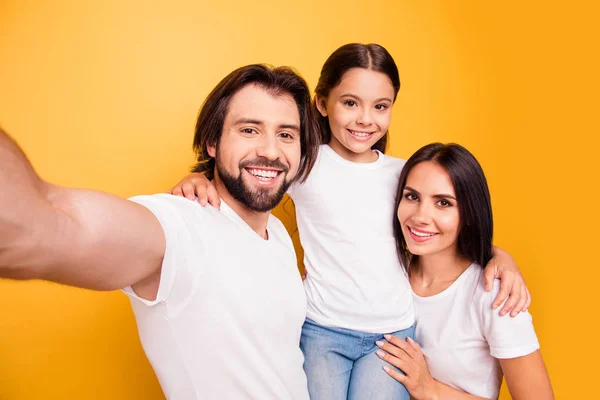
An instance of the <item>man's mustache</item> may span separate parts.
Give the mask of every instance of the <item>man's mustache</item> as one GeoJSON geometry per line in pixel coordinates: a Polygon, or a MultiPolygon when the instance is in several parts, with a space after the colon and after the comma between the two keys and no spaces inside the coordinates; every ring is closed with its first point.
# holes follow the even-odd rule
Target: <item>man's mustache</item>
{"type": "Polygon", "coordinates": [[[259,157],[251,160],[245,160],[239,163],[240,168],[245,168],[250,166],[255,167],[260,167],[277,169],[281,170],[287,174],[289,167],[278,160],[269,160],[263,157],[259,157]]]}

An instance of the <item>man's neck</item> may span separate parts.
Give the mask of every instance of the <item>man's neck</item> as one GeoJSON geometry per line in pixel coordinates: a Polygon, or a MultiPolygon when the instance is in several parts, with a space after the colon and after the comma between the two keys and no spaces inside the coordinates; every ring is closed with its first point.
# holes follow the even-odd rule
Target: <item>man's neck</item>
{"type": "Polygon", "coordinates": [[[221,199],[243,220],[247,223],[249,227],[253,230],[262,238],[266,240],[268,239],[268,235],[267,226],[270,212],[257,212],[249,209],[234,198],[227,190],[218,176],[215,176],[213,183],[221,199]]]}

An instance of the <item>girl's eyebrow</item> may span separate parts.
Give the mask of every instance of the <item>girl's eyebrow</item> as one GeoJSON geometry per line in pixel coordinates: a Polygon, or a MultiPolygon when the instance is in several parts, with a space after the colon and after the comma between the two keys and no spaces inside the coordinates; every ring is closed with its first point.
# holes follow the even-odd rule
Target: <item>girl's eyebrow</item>
{"type": "MultiPolygon", "coordinates": [[[[350,97],[354,98],[358,100],[360,100],[362,99],[358,96],[351,93],[346,93],[344,94],[343,94],[339,97],[350,97]]],[[[392,102],[391,98],[383,97],[375,100],[375,102],[385,101],[392,102]]]]}

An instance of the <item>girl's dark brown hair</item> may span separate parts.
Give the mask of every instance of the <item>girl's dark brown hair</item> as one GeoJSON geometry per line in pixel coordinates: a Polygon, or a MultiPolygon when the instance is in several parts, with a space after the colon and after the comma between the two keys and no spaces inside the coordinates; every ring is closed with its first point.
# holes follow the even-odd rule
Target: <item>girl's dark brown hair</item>
{"type": "MultiPolygon", "coordinates": [[[[338,85],[347,71],[353,68],[360,68],[367,69],[383,73],[387,75],[391,81],[394,89],[394,103],[400,88],[400,81],[398,69],[392,57],[385,48],[377,44],[367,44],[351,43],[343,46],[334,51],[326,61],[322,68],[318,83],[315,90],[316,94],[319,98],[326,99],[332,89],[338,85]]],[[[313,102],[313,110],[318,120],[321,133],[321,142],[325,144],[329,143],[331,139],[331,133],[328,118],[321,115],[316,106],[317,97],[313,102]]],[[[384,136],[371,147],[385,153],[389,133],[387,131],[384,136]]]]}
{"type": "Polygon", "coordinates": [[[192,172],[204,172],[211,181],[214,177],[215,160],[208,154],[207,146],[217,146],[221,137],[229,103],[232,97],[240,90],[247,85],[256,85],[275,95],[290,95],[295,100],[300,116],[300,130],[301,156],[299,169],[294,181],[304,182],[316,160],[320,143],[320,135],[311,104],[310,92],[308,86],[303,78],[289,67],[273,67],[262,64],[254,64],[239,68],[229,74],[214,88],[205,101],[200,110],[196,125],[193,147],[197,155],[197,164],[192,168],[192,172]]]}
{"type": "Polygon", "coordinates": [[[398,208],[403,198],[408,176],[413,168],[421,162],[430,161],[437,163],[446,170],[453,184],[459,211],[459,232],[457,240],[459,253],[470,260],[482,266],[486,266],[492,256],[493,219],[489,189],[484,173],[478,161],[466,148],[454,143],[445,144],[439,143],[432,143],[421,148],[408,159],[402,170],[397,191],[395,212],[393,220],[394,233],[399,258],[406,271],[410,272],[410,263],[415,261],[415,257],[409,251],[397,215],[398,208]]]}

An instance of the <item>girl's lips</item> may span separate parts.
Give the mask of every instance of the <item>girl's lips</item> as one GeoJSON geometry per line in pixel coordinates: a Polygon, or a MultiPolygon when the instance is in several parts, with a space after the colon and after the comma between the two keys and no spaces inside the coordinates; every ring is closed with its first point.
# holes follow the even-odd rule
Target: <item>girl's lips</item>
{"type": "Polygon", "coordinates": [[[347,129],[347,131],[351,137],[352,136],[355,140],[360,141],[368,141],[374,133],[375,132],[352,131],[354,130],[347,129]]]}

